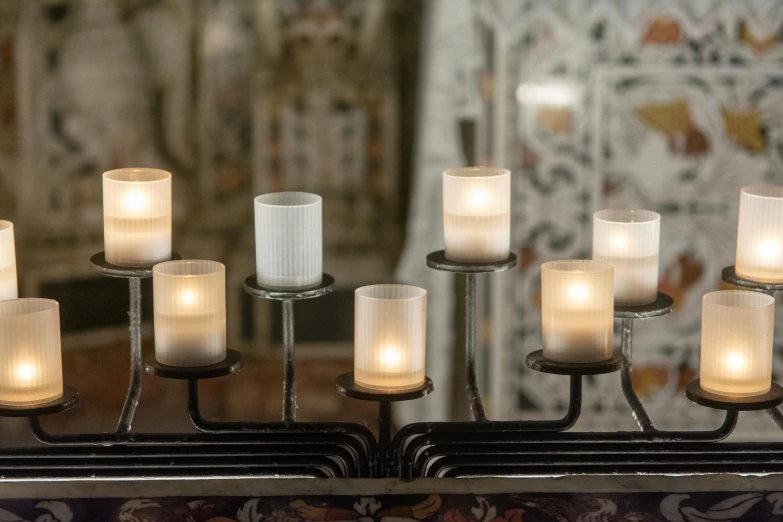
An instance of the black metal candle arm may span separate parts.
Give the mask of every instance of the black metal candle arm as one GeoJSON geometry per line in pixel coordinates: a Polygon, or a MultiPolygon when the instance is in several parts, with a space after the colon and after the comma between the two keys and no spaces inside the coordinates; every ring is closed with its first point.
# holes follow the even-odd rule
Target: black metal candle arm
{"type": "MultiPolygon", "coordinates": [[[[420,398],[433,390],[428,377],[420,388],[395,393],[368,389],[356,384],[351,373],[337,378],[337,391],[348,397],[379,402],[379,436],[377,440],[366,426],[350,423],[296,423],[293,301],[327,295],[335,281],[325,273],[321,286],[295,291],[259,287],[254,274],[245,280],[245,290],[254,297],[279,300],[283,302],[284,374],[282,422],[213,421],[204,418],[199,407],[198,380],[231,375],[242,368],[242,355],[230,349],[224,362],[194,369],[166,366],[149,357],[142,367],[140,326],[141,278],[151,277],[151,267],[124,268],[107,264],[101,253],[91,258],[93,269],[106,276],[128,278],[130,291],[129,321],[131,345],[130,385],[116,432],[112,433],[57,435],[46,432],[39,417],[69,409],[79,401],[76,390],[66,385],[61,399],[30,407],[0,406],[0,416],[28,417],[31,431],[43,448],[8,449],[0,453],[0,476],[9,478],[39,475],[48,477],[187,476],[254,477],[258,476],[367,477],[468,476],[538,474],[703,472],[722,471],[740,472],[783,471],[783,443],[721,443],[735,428],[740,410],[766,409],[777,426],[783,429],[783,414],[775,407],[783,401],[783,389],[776,385],[763,397],[736,399],[703,392],[697,380],[688,385],[687,397],[703,406],[726,410],[726,418],[718,429],[705,431],[658,431],[632,387],[633,320],[663,316],[672,310],[673,301],[661,293],[654,303],[640,307],[616,307],[615,316],[621,320],[621,351],[605,362],[586,364],[560,363],[546,359],[540,350],[529,354],[526,361],[531,370],[569,376],[570,388],[568,412],[558,420],[488,421],[478,386],[475,361],[475,274],[506,270],[516,265],[516,256],[489,265],[450,262],[442,251],[427,256],[430,267],[462,274],[465,279],[465,336],[467,391],[474,422],[413,423],[403,427],[391,441],[391,402],[420,398]],[[132,433],[131,424],[141,391],[142,370],[159,377],[188,381],[188,416],[197,433],[174,434],[132,433]],[[634,432],[569,432],[580,416],[582,401],[582,376],[620,371],[623,393],[641,430],[634,432]]],[[[738,279],[731,266],[724,271],[723,279],[731,284],[772,294],[783,286],[738,279]]]]}

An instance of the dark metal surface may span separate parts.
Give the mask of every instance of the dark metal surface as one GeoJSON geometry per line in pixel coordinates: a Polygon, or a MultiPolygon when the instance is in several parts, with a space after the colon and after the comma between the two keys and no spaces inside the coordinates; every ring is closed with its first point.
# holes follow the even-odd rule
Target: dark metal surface
{"type": "Polygon", "coordinates": [[[513,253],[509,252],[509,257],[498,261],[481,263],[463,262],[448,259],[445,254],[445,250],[442,250],[430,253],[427,257],[427,263],[428,267],[438,270],[459,273],[487,273],[505,271],[517,265],[517,256],[513,253]]]}
{"type": "Polygon", "coordinates": [[[380,473],[380,477],[386,478],[390,476],[391,462],[392,455],[391,450],[391,402],[386,400],[379,401],[379,425],[378,448],[378,466],[380,473]]]}
{"type": "Polygon", "coordinates": [[[63,388],[63,393],[61,397],[48,402],[35,405],[16,405],[0,404],[0,417],[35,417],[57,413],[70,409],[78,403],[79,395],[78,391],[73,387],[66,385],[63,388]]]}
{"type": "Polygon", "coordinates": [[[285,422],[296,422],[296,390],[294,336],[294,300],[287,299],[282,302],[282,322],[284,346],[284,372],[283,395],[282,420],[285,422]]]}
{"type": "Polygon", "coordinates": [[[651,431],[655,430],[653,423],[633,388],[632,367],[633,333],[633,318],[623,318],[621,322],[621,352],[625,359],[622,364],[621,369],[621,385],[624,396],[631,409],[634,418],[642,431],[651,431]]]}
{"type": "Polygon", "coordinates": [[[528,354],[526,358],[526,365],[531,369],[545,373],[560,375],[598,375],[617,371],[621,368],[624,358],[622,354],[614,353],[610,359],[603,361],[588,363],[573,363],[553,361],[543,356],[543,350],[538,350],[528,354]]]}
{"type": "Polygon", "coordinates": [[[702,389],[700,385],[700,379],[695,379],[689,383],[686,389],[686,396],[693,402],[700,405],[716,409],[727,410],[745,411],[760,410],[774,408],[783,403],[783,389],[777,384],[773,382],[770,391],[764,394],[746,397],[733,397],[712,393],[702,389]]]}
{"type": "Polygon", "coordinates": [[[129,329],[130,347],[129,356],[130,360],[129,375],[129,383],[122,411],[116,429],[116,433],[130,433],[132,423],[140,398],[142,390],[142,371],[141,310],[141,278],[137,277],[128,277],[129,287],[129,329]]]}
{"type": "Polygon", "coordinates": [[[783,291],[783,283],[766,283],[745,279],[736,274],[735,270],[735,266],[730,266],[723,269],[722,274],[722,278],[724,282],[747,289],[762,291],[766,293],[772,293],[780,291],[783,291]]]}
{"type": "Polygon", "coordinates": [[[474,420],[484,422],[487,418],[480,390],[477,381],[477,376],[475,348],[476,280],[476,276],[473,272],[464,274],[465,280],[465,294],[464,298],[465,314],[465,347],[466,387],[468,395],[468,400],[474,420]]]}
{"type": "MultiPolygon", "coordinates": [[[[148,278],[152,277],[152,270],[155,264],[138,266],[127,266],[115,265],[107,262],[105,258],[105,252],[99,252],[91,257],[90,261],[92,270],[104,276],[120,278],[148,278]]],[[[181,256],[173,251],[169,260],[181,260],[181,256]]]]}
{"type": "Polygon", "coordinates": [[[614,310],[614,314],[615,318],[632,319],[644,319],[657,317],[669,314],[672,311],[674,302],[672,298],[666,294],[658,292],[656,300],[650,304],[637,306],[633,306],[615,305],[614,310]]]}
{"type": "Polygon", "coordinates": [[[241,353],[235,350],[226,349],[226,357],[223,361],[209,365],[193,367],[182,367],[169,365],[158,362],[153,355],[148,356],[145,362],[145,368],[147,372],[158,377],[171,379],[190,380],[207,379],[227,376],[237,372],[243,367],[243,357],[241,353]]]}
{"type": "Polygon", "coordinates": [[[287,301],[288,300],[301,300],[319,297],[330,293],[333,291],[335,280],[331,275],[324,273],[322,277],[322,282],[318,285],[310,287],[298,289],[285,289],[265,287],[258,284],[256,274],[252,274],[245,279],[244,286],[245,292],[254,297],[275,300],[287,301]]]}
{"type": "Polygon", "coordinates": [[[337,377],[335,382],[337,392],[347,397],[366,401],[389,402],[395,402],[413,400],[423,397],[431,393],[434,388],[432,380],[425,376],[425,380],[423,384],[415,388],[404,390],[391,390],[387,391],[368,388],[357,384],[354,379],[354,372],[348,372],[337,377]]]}

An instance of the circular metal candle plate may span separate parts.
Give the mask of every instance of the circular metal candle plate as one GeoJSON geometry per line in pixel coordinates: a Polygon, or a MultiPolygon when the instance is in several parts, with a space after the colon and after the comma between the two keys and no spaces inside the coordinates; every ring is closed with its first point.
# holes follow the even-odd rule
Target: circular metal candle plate
{"type": "Polygon", "coordinates": [[[538,350],[528,354],[526,358],[526,365],[532,369],[544,373],[562,375],[596,375],[614,372],[620,369],[625,359],[623,355],[615,352],[610,359],[603,361],[587,363],[574,363],[554,361],[543,356],[543,350],[538,350]]]}
{"type": "Polygon", "coordinates": [[[48,402],[35,405],[14,406],[12,405],[0,405],[0,417],[34,417],[52,414],[61,412],[71,408],[77,404],[79,398],[79,394],[77,390],[71,386],[65,385],[63,389],[63,395],[56,399],[48,402]]]}
{"type": "Polygon", "coordinates": [[[324,273],[322,276],[322,280],[319,285],[300,289],[285,289],[265,287],[258,284],[256,274],[252,274],[245,279],[244,286],[245,291],[252,296],[265,299],[286,301],[287,300],[301,300],[319,297],[331,293],[334,287],[335,280],[331,275],[324,273]]]}
{"type": "Polygon", "coordinates": [[[770,409],[779,405],[783,402],[783,388],[777,384],[773,382],[769,392],[759,395],[743,397],[732,397],[709,392],[701,388],[700,383],[700,379],[695,379],[689,383],[686,389],[686,396],[693,402],[699,405],[715,409],[745,411],[770,409]]]}
{"type": "Polygon", "coordinates": [[[415,388],[397,391],[386,391],[369,388],[357,384],[354,379],[354,371],[340,375],[336,380],[336,389],[338,393],[347,397],[361,400],[381,402],[385,401],[390,402],[395,402],[413,400],[423,397],[431,393],[434,388],[433,382],[430,378],[425,376],[425,380],[423,384],[415,388]]]}
{"type": "Polygon", "coordinates": [[[191,367],[183,367],[167,365],[159,362],[152,355],[145,360],[145,368],[148,373],[159,377],[171,379],[196,380],[207,379],[227,376],[240,370],[243,366],[243,358],[241,353],[235,350],[226,349],[226,358],[222,361],[211,365],[191,367]]]}
{"type": "MultiPolygon", "coordinates": [[[[105,258],[105,252],[100,252],[90,257],[91,267],[97,273],[110,277],[123,278],[148,278],[152,277],[152,270],[155,264],[139,266],[125,266],[115,265],[107,262],[105,258]]],[[[181,260],[181,255],[172,252],[171,257],[168,261],[181,260]]]]}
{"type": "Polygon", "coordinates": [[[430,253],[427,257],[427,265],[431,268],[438,270],[459,273],[487,273],[505,271],[517,265],[517,256],[513,253],[509,253],[509,257],[503,260],[483,263],[461,262],[448,259],[445,254],[445,250],[442,250],[430,253]]]}
{"type": "Polygon", "coordinates": [[[656,300],[650,304],[637,306],[629,306],[615,305],[614,314],[615,318],[632,319],[643,319],[657,317],[666,315],[672,312],[674,302],[672,298],[664,293],[658,292],[656,300]]]}
{"type": "Polygon", "coordinates": [[[747,289],[758,290],[766,292],[774,292],[783,291],[783,283],[766,283],[745,279],[737,275],[735,270],[735,266],[731,266],[723,269],[722,274],[722,278],[724,282],[747,289]]]}

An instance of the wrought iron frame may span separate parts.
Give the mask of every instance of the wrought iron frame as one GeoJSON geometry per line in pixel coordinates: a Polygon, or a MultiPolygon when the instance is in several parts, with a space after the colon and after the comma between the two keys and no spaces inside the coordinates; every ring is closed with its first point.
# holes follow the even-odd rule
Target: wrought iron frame
{"type": "MultiPolygon", "coordinates": [[[[284,374],[282,422],[215,421],[206,419],[199,408],[199,380],[231,376],[244,366],[241,353],[229,349],[223,363],[195,368],[170,367],[149,358],[141,365],[141,278],[150,277],[152,267],[125,268],[109,265],[101,252],[91,259],[93,269],[106,276],[128,278],[130,293],[129,330],[131,345],[130,385],[115,433],[61,435],[47,432],[39,418],[75,407],[79,392],[67,385],[61,399],[29,407],[0,407],[0,416],[27,417],[32,434],[43,447],[5,450],[0,454],[0,475],[8,479],[33,476],[50,478],[207,476],[214,477],[397,477],[408,479],[419,477],[549,475],[607,473],[738,473],[783,472],[783,443],[723,443],[737,425],[739,411],[765,408],[776,425],[783,430],[783,414],[777,407],[783,400],[783,388],[776,385],[766,396],[738,399],[703,392],[697,380],[688,385],[687,396],[700,405],[726,411],[725,418],[719,428],[703,431],[666,431],[657,429],[634,389],[632,379],[634,321],[659,317],[672,312],[673,299],[660,293],[654,303],[639,307],[616,306],[615,317],[621,321],[620,351],[601,363],[571,364],[548,360],[540,350],[527,355],[527,366],[534,370],[568,377],[570,388],[568,410],[560,419],[500,421],[487,419],[477,380],[475,358],[475,304],[476,274],[508,270],[516,264],[516,255],[489,265],[451,262],[441,250],[427,256],[429,267],[461,274],[465,279],[465,336],[467,391],[474,422],[413,423],[401,428],[392,440],[391,402],[421,398],[434,390],[430,379],[416,389],[395,393],[358,386],[351,373],[336,378],[336,390],[347,397],[379,402],[379,436],[377,440],[366,426],[352,423],[296,423],[296,403],[293,301],[326,295],[333,289],[334,279],[326,273],[320,286],[294,291],[260,287],[254,274],[245,280],[245,290],[253,297],[283,301],[284,374]],[[132,433],[131,426],[141,391],[141,368],[154,376],[188,381],[187,412],[195,433],[132,433]],[[640,431],[600,432],[572,432],[582,410],[582,376],[620,371],[622,391],[640,431]]],[[[744,280],[729,266],[722,274],[726,282],[772,295],[783,286],[744,280]]]]}

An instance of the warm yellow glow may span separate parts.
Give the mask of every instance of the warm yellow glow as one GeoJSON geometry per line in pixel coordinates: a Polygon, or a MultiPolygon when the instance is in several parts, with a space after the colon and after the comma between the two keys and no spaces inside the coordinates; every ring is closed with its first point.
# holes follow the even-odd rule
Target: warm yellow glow
{"type": "Polygon", "coordinates": [[[725,358],[725,364],[729,371],[733,373],[741,373],[745,371],[747,366],[747,357],[743,354],[737,351],[729,353],[725,358]]]}
{"type": "Polygon", "coordinates": [[[398,347],[388,346],[381,348],[379,355],[379,360],[384,370],[394,370],[400,368],[402,361],[402,354],[398,347]]]}
{"type": "Polygon", "coordinates": [[[613,237],[611,241],[612,247],[618,250],[626,249],[628,245],[628,240],[626,236],[617,234],[613,237]]]}
{"type": "Polygon", "coordinates": [[[766,261],[771,261],[775,259],[779,256],[780,252],[780,246],[776,241],[772,240],[765,240],[759,245],[758,249],[758,253],[761,258],[766,261]]]}
{"type": "Polygon", "coordinates": [[[32,364],[26,363],[20,363],[15,368],[15,375],[20,382],[24,384],[28,384],[34,380],[37,374],[36,368],[32,364]]]}
{"type": "Polygon", "coordinates": [[[482,189],[475,189],[470,191],[468,195],[468,201],[470,208],[474,210],[478,210],[486,208],[489,204],[490,197],[487,191],[482,189]]]}
{"type": "Polygon", "coordinates": [[[132,213],[140,213],[146,211],[148,204],[148,199],[143,193],[136,191],[128,191],[123,199],[123,204],[126,210],[132,213]]]}
{"type": "Polygon", "coordinates": [[[189,290],[185,290],[180,293],[179,298],[180,302],[182,305],[191,307],[195,305],[197,300],[196,293],[189,290]]]}
{"type": "Polygon", "coordinates": [[[581,303],[587,300],[589,293],[588,289],[585,285],[577,283],[569,286],[567,293],[569,300],[575,303],[581,303]]]}

